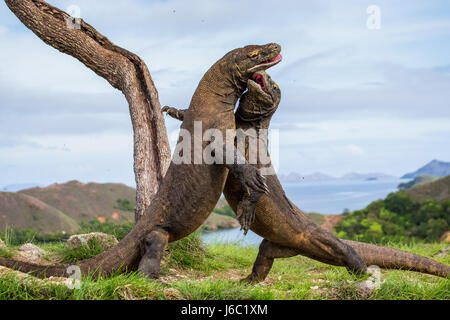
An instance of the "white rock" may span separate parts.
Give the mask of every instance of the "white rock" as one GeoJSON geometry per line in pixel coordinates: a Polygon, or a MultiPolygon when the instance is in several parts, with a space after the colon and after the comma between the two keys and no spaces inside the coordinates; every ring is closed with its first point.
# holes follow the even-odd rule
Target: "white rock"
{"type": "Polygon", "coordinates": [[[440,249],[438,253],[432,256],[435,257],[445,257],[450,254],[450,247],[448,247],[440,249]]]}
{"type": "Polygon", "coordinates": [[[18,254],[22,257],[28,260],[37,260],[41,258],[45,253],[45,251],[38,247],[30,243],[27,243],[23,245],[18,249],[18,254]]]}
{"type": "Polygon", "coordinates": [[[112,247],[118,243],[118,240],[112,235],[107,234],[99,232],[93,232],[95,233],[84,234],[72,235],[67,241],[66,246],[71,249],[77,250],[83,246],[89,247],[88,243],[92,239],[94,239],[100,244],[106,248],[112,247]]]}

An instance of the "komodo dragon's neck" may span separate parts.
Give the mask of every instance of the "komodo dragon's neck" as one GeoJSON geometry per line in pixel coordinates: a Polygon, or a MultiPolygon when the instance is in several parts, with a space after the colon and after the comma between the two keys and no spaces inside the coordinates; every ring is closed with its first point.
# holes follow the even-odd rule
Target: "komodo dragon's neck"
{"type": "Polygon", "coordinates": [[[220,61],[214,65],[208,70],[200,81],[191,101],[190,108],[193,111],[202,113],[207,111],[214,110],[214,115],[225,112],[233,112],[237,101],[244,91],[246,87],[245,83],[234,78],[227,69],[229,62],[225,61],[220,61]]]}

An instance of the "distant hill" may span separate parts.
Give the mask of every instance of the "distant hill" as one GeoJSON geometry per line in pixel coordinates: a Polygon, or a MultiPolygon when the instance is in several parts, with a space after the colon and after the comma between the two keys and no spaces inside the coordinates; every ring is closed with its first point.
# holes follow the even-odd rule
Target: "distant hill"
{"type": "Polygon", "coordinates": [[[314,172],[316,173],[305,175],[304,178],[306,180],[330,180],[335,179],[337,178],[320,172],[314,172]]]}
{"type": "Polygon", "coordinates": [[[72,181],[62,184],[54,184],[44,188],[40,187],[22,190],[18,192],[0,192],[0,230],[4,230],[6,225],[30,229],[43,233],[56,233],[63,232],[70,233],[76,231],[79,227],[79,222],[97,219],[102,222],[107,220],[120,223],[134,220],[133,208],[135,204],[135,189],[122,184],[109,183],[105,184],[93,183],[83,183],[76,181],[72,181]],[[122,200],[122,205],[118,204],[118,199],[122,200]],[[128,203],[128,207],[123,205],[128,203]],[[126,210],[131,208],[131,211],[126,210]]]}
{"type": "Polygon", "coordinates": [[[417,185],[406,191],[411,197],[418,200],[427,199],[431,199],[437,201],[445,201],[450,200],[450,175],[445,177],[429,182],[417,185]]]}
{"type": "Polygon", "coordinates": [[[421,184],[433,181],[440,178],[432,175],[424,174],[426,175],[421,175],[416,177],[412,180],[408,182],[402,183],[399,184],[398,187],[399,190],[406,190],[411,188],[417,185],[421,184]]]}
{"type": "Polygon", "coordinates": [[[286,182],[307,181],[333,180],[337,179],[356,180],[370,180],[387,179],[396,178],[393,176],[388,174],[375,172],[373,173],[361,173],[351,172],[346,174],[339,178],[319,172],[316,172],[312,174],[303,175],[296,172],[292,172],[288,174],[283,174],[279,175],[280,181],[286,182]]]}
{"type": "Polygon", "coordinates": [[[433,160],[421,168],[414,172],[408,173],[401,177],[403,179],[412,179],[418,176],[426,174],[441,177],[445,176],[450,175],[450,162],[445,162],[437,160],[433,160]]]}
{"type": "Polygon", "coordinates": [[[75,180],[62,184],[53,184],[44,188],[33,188],[23,190],[17,193],[31,196],[63,212],[72,218],[77,221],[88,221],[94,219],[105,219],[114,220],[118,222],[134,221],[134,212],[121,209],[117,201],[119,199],[127,199],[133,208],[135,204],[135,189],[122,184],[108,183],[104,184],[94,183],[83,183],[75,180]]]}
{"type": "Polygon", "coordinates": [[[295,172],[291,172],[291,173],[282,175],[284,174],[279,175],[280,182],[281,181],[288,182],[305,181],[303,180],[311,181],[326,180],[330,180],[337,179],[334,177],[320,172],[316,172],[311,174],[303,175],[299,173],[295,172]]]}
{"type": "Polygon", "coordinates": [[[73,219],[59,210],[29,195],[18,193],[4,192],[0,192],[0,230],[4,231],[6,226],[14,226],[26,229],[32,229],[41,233],[53,233],[62,232],[71,233],[79,228],[78,223],[73,219]]]}
{"type": "Polygon", "coordinates": [[[394,176],[382,173],[375,172],[373,173],[358,173],[352,172],[346,174],[341,177],[341,179],[346,179],[351,180],[356,179],[354,180],[367,179],[373,180],[382,179],[387,179],[394,178],[394,176]]]}
{"type": "Polygon", "coordinates": [[[16,192],[25,189],[37,187],[38,187],[42,186],[36,183],[27,183],[25,184],[13,184],[4,186],[0,188],[0,191],[3,192],[16,192]]]}
{"type": "Polygon", "coordinates": [[[294,182],[303,180],[304,177],[300,173],[292,172],[288,174],[280,174],[279,177],[280,181],[289,182],[294,182]]]}

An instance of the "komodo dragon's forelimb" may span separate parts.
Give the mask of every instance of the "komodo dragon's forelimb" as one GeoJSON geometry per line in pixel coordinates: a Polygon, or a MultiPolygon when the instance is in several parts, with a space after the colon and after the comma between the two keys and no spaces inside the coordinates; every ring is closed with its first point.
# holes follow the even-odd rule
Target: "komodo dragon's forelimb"
{"type": "MultiPolygon", "coordinates": [[[[259,192],[253,192],[247,189],[242,196],[242,200],[238,202],[236,214],[241,226],[241,230],[244,230],[244,235],[246,235],[251,225],[255,219],[255,208],[257,203],[259,199],[263,193],[259,192]]],[[[161,110],[161,112],[165,113],[175,119],[182,121],[184,120],[184,114],[188,109],[179,109],[172,107],[168,106],[164,106],[161,110]]],[[[237,175],[238,171],[234,166],[229,166],[232,172],[238,179],[244,175],[237,175]]],[[[267,193],[268,189],[266,184],[261,182],[259,187],[264,189],[265,193],[267,193]]],[[[235,155],[239,155],[239,153],[236,149],[235,155]]],[[[235,159],[235,163],[238,161],[235,159]]]]}

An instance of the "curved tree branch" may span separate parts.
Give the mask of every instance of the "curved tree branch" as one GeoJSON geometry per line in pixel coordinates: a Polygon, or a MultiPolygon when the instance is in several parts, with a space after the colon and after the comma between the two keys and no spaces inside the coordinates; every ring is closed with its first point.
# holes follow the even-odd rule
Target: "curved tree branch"
{"type": "Polygon", "coordinates": [[[136,204],[135,215],[136,221],[141,216],[150,203],[151,199],[157,191],[160,184],[170,163],[170,151],[165,124],[157,92],[148,69],[144,62],[136,55],[115,45],[91,26],[82,20],[77,20],[75,25],[71,24],[73,20],[67,13],[56,8],[41,0],[5,0],[6,4],[22,23],[37,35],[44,42],[60,51],[73,56],[124,94],[128,102],[134,133],[134,170],[136,182],[136,204]]]}

